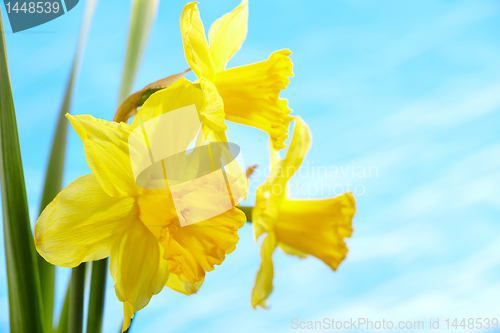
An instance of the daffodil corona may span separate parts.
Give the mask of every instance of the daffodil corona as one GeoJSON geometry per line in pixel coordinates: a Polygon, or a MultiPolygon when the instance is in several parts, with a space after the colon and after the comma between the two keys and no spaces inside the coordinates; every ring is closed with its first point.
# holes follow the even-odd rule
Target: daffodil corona
{"type": "Polygon", "coordinates": [[[311,254],[326,263],[331,269],[336,270],[345,257],[348,251],[344,239],[350,237],[352,233],[352,219],[355,213],[355,200],[350,192],[332,199],[316,200],[292,200],[287,197],[286,188],[287,182],[299,168],[311,144],[311,137],[308,126],[297,116],[293,137],[285,159],[280,160],[277,152],[271,146],[271,173],[266,182],[258,188],[256,203],[252,216],[255,238],[258,239],[262,234],[266,234],[261,246],[261,256],[262,262],[256,278],[251,301],[254,308],[260,306],[267,309],[267,300],[273,289],[273,278],[274,274],[272,256],[276,247],[280,247],[285,253],[304,258],[311,254]]]}
{"type": "MultiPolygon", "coordinates": [[[[154,94],[147,100],[131,124],[109,122],[88,116],[67,116],[83,142],[86,158],[93,173],[77,179],[57,195],[40,216],[35,227],[35,239],[37,251],[51,264],[66,267],[75,267],[83,262],[97,260],[110,256],[110,271],[115,283],[116,294],[124,307],[123,331],[127,329],[135,312],[146,306],[152,296],[160,292],[165,285],[175,290],[189,295],[196,292],[203,282],[206,273],[224,261],[226,255],[234,250],[239,239],[236,231],[245,224],[245,215],[234,206],[223,213],[195,224],[181,227],[181,222],[191,218],[197,213],[197,207],[192,207],[190,187],[186,185],[180,194],[174,195],[167,189],[144,188],[137,185],[132,170],[128,140],[133,131],[155,117],[186,106],[195,105],[205,133],[210,137],[221,136],[225,127],[222,102],[211,83],[203,79],[196,85],[182,78],[169,87],[154,94]],[[181,206],[181,213],[174,208],[181,206]]],[[[223,188],[217,184],[195,183],[196,187],[212,195],[223,188]]],[[[183,140],[188,143],[194,138],[183,140]]]]}

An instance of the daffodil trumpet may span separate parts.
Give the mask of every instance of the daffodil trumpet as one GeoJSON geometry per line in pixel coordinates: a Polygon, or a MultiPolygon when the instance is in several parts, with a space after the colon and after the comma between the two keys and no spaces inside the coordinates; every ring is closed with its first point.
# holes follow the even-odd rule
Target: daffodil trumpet
{"type": "Polygon", "coordinates": [[[272,257],[275,249],[279,247],[287,254],[304,258],[311,255],[321,260],[335,271],[339,265],[346,257],[348,250],[344,240],[352,235],[352,219],[355,213],[355,201],[351,193],[346,193],[335,198],[315,200],[300,200],[287,198],[287,183],[299,168],[311,144],[311,134],[306,124],[301,118],[297,117],[293,136],[285,158],[281,160],[276,150],[271,147],[271,172],[265,183],[257,189],[257,194],[255,207],[252,211],[253,228],[256,241],[260,236],[266,235],[261,244],[261,265],[258,271],[251,299],[252,306],[267,308],[267,300],[273,289],[273,283],[274,271],[272,257]]]}

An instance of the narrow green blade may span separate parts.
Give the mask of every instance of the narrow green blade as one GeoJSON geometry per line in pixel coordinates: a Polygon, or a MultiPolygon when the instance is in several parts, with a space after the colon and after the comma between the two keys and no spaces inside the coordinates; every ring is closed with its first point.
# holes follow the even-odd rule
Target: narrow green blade
{"type": "Polygon", "coordinates": [[[33,333],[44,332],[40,283],[35,249],[30,225],[24,177],[21,158],[16,119],[9,75],[6,45],[1,10],[0,8],[0,174],[3,210],[3,216],[9,299],[10,327],[11,332],[28,332],[33,333]]]}
{"type": "Polygon", "coordinates": [[[126,55],[120,92],[118,105],[122,104],[130,94],[148,38],[151,26],[155,18],[159,1],[157,0],[133,0],[131,21],[126,55]]]}
{"type": "Polygon", "coordinates": [[[86,271],[87,263],[82,263],[77,267],[72,269],[72,272],[69,289],[69,297],[68,320],[68,333],[82,333],[83,329],[83,317],[84,297],[85,283],[86,271]]]}
{"type": "Polygon", "coordinates": [[[91,291],[89,301],[89,307],[87,323],[87,333],[101,332],[103,317],[105,288],[107,273],[107,267],[108,263],[106,258],[101,260],[92,262],[91,285],[91,291]]]}
{"type": "MultiPolygon", "coordinates": [[[[44,210],[47,205],[52,201],[62,188],[62,183],[64,168],[68,121],[64,115],[69,112],[72,100],[74,83],[76,80],[84,48],[86,38],[97,0],[90,0],[87,4],[80,32],[79,40],[69,79],[67,84],[63,103],[59,113],[58,121],[55,135],[53,140],[52,147],[46,174],[41,203],[40,213],[44,210]]],[[[47,325],[47,331],[52,330],[54,293],[55,267],[47,262],[40,256],[38,256],[38,265],[40,273],[40,280],[44,310],[45,322],[47,325]]]]}
{"type": "Polygon", "coordinates": [[[68,330],[69,310],[70,285],[68,283],[68,287],[66,292],[64,301],[60,316],[57,327],[55,330],[56,333],[66,333],[68,330]]]}
{"type": "MultiPolygon", "coordinates": [[[[151,26],[155,18],[159,0],[133,0],[131,19],[128,42],[119,98],[118,105],[122,104],[130,94],[148,38],[151,26]]],[[[92,263],[92,275],[87,326],[87,333],[101,333],[102,329],[102,320],[103,314],[106,278],[107,274],[104,273],[107,269],[109,259],[103,259],[92,263]]]]}

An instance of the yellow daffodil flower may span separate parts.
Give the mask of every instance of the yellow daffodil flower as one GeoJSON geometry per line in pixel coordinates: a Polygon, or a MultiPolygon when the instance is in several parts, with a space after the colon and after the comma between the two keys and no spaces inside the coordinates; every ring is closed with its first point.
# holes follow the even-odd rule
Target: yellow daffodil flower
{"type": "MultiPolygon", "coordinates": [[[[202,283],[206,273],[224,261],[226,255],[234,250],[239,239],[236,231],[246,223],[245,215],[232,205],[226,212],[195,224],[181,227],[180,222],[190,219],[196,211],[190,208],[190,190],[187,185],[180,197],[174,197],[168,189],[144,188],[137,186],[132,170],[128,139],[132,132],[154,118],[174,110],[194,104],[204,127],[224,132],[224,120],[222,102],[211,82],[202,78],[196,86],[185,79],[180,79],[167,88],[152,95],[144,104],[131,124],[109,122],[89,116],[67,116],[83,143],[87,160],[92,173],[76,180],[60,192],[39,217],[35,229],[35,240],[37,251],[51,264],[66,267],[75,267],[84,262],[102,259],[110,256],[110,271],[115,283],[116,294],[124,307],[124,321],[122,329],[126,331],[135,312],[146,306],[152,296],[160,292],[165,285],[177,291],[187,294],[195,293],[202,283]],[[183,205],[181,215],[175,211],[179,205],[183,205]]],[[[217,189],[217,185],[197,184],[211,196],[217,189]]],[[[191,142],[191,136],[184,141],[191,142]]],[[[172,140],[176,145],[180,140],[172,140]]]]}
{"type": "Polygon", "coordinates": [[[315,256],[328,265],[331,269],[336,270],[345,257],[348,250],[343,239],[350,237],[352,233],[352,219],[355,213],[355,200],[350,192],[332,199],[316,200],[292,200],[287,198],[286,191],[286,183],[299,168],[311,144],[311,137],[308,127],[300,118],[296,118],[295,128],[291,143],[285,159],[280,160],[276,151],[272,149],[271,173],[266,182],[257,191],[256,204],[252,214],[253,225],[256,239],[263,234],[267,234],[261,245],[261,256],[262,262],[256,278],[251,301],[254,308],[260,306],[267,309],[267,300],[273,289],[273,269],[272,256],[276,247],[280,247],[285,253],[303,258],[309,255],[315,256]]]}
{"type": "Polygon", "coordinates": [[[247,1],[243,0],[239,6],[213,23],[209,32],[209,44],[206,38],[204,28],[199,13],[196,2],[188,3],[184,8],[181,18],[181,27],[185,56],[191,68],[199,78],[204,77],[213,83],[224,102],[225,114],[226,119],[238,123],[255,127],[267,132],[271,139],[274,148],[278,150],[285,147],[284,142],[288,136],[289,123],[294,118],[289,115],[291,111],[287,105],[287,100],[278,98],[280,91],[286,88],[289,82],[289,76],[293,76],[289,50],[276,51],[267,60],[253,64],[229,69],[225,69],[227,62],[240,48],[246,36],[248,12],[247,1]]]}

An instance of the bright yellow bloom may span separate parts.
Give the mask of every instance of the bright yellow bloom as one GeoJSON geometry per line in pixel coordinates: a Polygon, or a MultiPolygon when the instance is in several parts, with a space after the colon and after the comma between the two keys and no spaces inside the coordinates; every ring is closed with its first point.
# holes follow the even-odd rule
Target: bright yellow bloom
{"type": "MultiPolygon", "coordinates": [[[[222,103],[211,83],[203,79],[197,86],[185,79],[180,79],[169,87],[154,94],[147,100],[131,124],[109,122],[88,116],[67,116],[83,142],[87,161],[93,173],[80,178],[61,191],[42,213],[37,222],[35,230],[36,250],[50,263],[65,267],[74,267],[83,262],[102,259],[110,256],[110,271],[115,283],[116,294],[124,306],[124,317],[123,330],[127,329],[135,312],[146,306],[153,295],[159,293],[165,285],[177,291],[187,294],[195,293],[201,285],[206,273],[224,261],[226,255],[234,250],[239,239],[236,231],[245,224],[245,215],[234,206],[224,213],[198,223],[182,227],[179,219],[189,219],[196,211],[190,205],[188,187],[183,195],[174,198],[168,189],[148,189],[137,186],[132,170],[128,138],[134,130],[149,120],[173,110],[194,104],[204,125],[208,128],[221,129],[224,121],[222,103]],[[174,207],[174,201],[185,206],[180,217],[174,207]]],[[[217,190],[215,185],[199,184],[201,188],[209,186],[207,194],[217,190]]]]}
{"type": "Polygon", "coordinates": [[[291,200],[286,197],[286,183],[299,168],[310,146],[311,136],[308,127],[300,118],[296,118],[295,128],[291,143],[285,159],[280,160],[277,152],[272,149],[272,156],[271,160],[272,168],[271,173],[266,182],[258,189],[256,203],[252,216],[254,231],[256,239],[262,234],[267,233],[261,245],[261,257],[262,261],[252,294],[252,306],[267,308],[267,300],[273,289],[273,269],[272,256],[276,247],[280,247],[285,253],[303,258],[310,254],[323,261],[335,271],[346,255],[348,250],[343,239],[350,237],[352,233],[352,219],[355,213],[355,200],[350,192],[332,199],[316,200],[291,200]]]}
{"type": "Polygon", "coordinates": [[[225,70],[225,66],[229,60],[240,48],[246,36],[248,12],[247,0],[243,0],[241,4],[231,12],[218,19],[211,27],[209,33],[209,46],[196,2],[188,3],[184,8],[181,18],[181,29],[184,46],[185,56],[191,68],[199,78],[203,77],[213,82],[224,102],[225,114],[226,119],[238,123],[255,127],[265,131],[271,138],[274,148],[278,150],[285,147],[284,142],[288,136],[289,123],[294,118],[289,115],[291,111],[287,105],[287,101],[279,98],[280,91],[286,88],[289,82],[289,76],[293,76],[289,50],[276,51],[265,61],[249,65],[225,70]]]}

